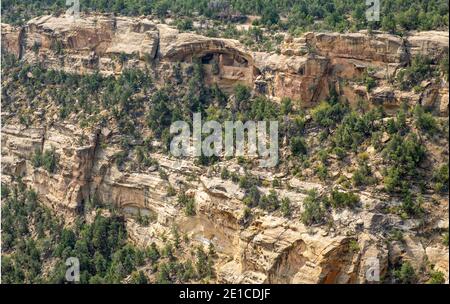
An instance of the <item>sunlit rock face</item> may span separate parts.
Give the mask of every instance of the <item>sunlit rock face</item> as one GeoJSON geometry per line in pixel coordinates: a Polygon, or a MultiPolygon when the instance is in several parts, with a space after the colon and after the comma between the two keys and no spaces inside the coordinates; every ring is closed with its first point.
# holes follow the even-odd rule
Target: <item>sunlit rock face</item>
{"type": "MultiPolygon", "coordinates": [[[[128,215],[139,213],[155,216],[154,222],[148,227],[139,227],[133,220],[127,224],[130,240],[140,246],[147,246],[153,242],[163,246],[165,240],[160,236],[169,234],[174,224],[196,244],[214,244],[219,257],[215,266],[217,282],[226,283],[367,283],[367,264],[375,258],[379,261],[381,275],[385,274],[390,263],[406,258],[419,268],[425,255],[432,261],[436,268],[448,275],[448,248],[435,242],[424,247],[419,238],[414,236],[414,223],[406,223],[397,216],[380,213],[386,203],[375,193],[360,194],[362,209],[333,211],[333,227],[307,227],[301,223],[300,216],[308,189],[326,190],[327,184],[304,182],[292,177],[289,189],[277,189],[278,198],[289,197],[293,212],[289,219],[260,210],[254,210],[254,218],[248,226],[242,219],[245,207],[242,201],[244,194],[236,184],[205,171],[189,160],[176,160],[162,154],[152,152],[151,156],[168,175],[164,179],[157,171],[141,172],[117,170],[113,155],[119,150],[113,147],[102,147],[97,144],[102,135],[98,131],[88,132],[71,125],[55,125],[49,129],[7,125],[2,128],[2,153],[3,181],[22,175],[24,182],[38,191],[40,199],[70,223],[87,202],[95,198],[128,215]],[[194,196],[196,203],[196,216],[186,216],[176,197],[169,196],[169,187],[189,184],[188,196],[194,196]],[[59,158],[56,172],[49,172],[42,168],[35,168],[32,163],[36,149],[48,150],[53,149],[59,158]],[[404,230],[404,242],[399,242],[388,248],[385,241],[386,227],[398,227],[404,230]],[[412,225],[410,230],[404,225],[412,225]]],[[[448,227],[448,214],[437,212],[429,218],[438,221],[439,227],[448,227]]]]}
{"type": "Polygon", "coordinates": [[[298,38],[286,37],[278,53],[251,52],[237,41],[229,39],[211,38],[189,33],[183,33],[165,24],[158,24],[148,18],[117,17],[106,15],[88,15],[75,20],[63,17],[46,16],[32,19],[22,28],[2,24],[2,49],[30,62],[41,62],[50,67],[76,73],[88,73],[99,72],[106,75],[116,75],[128,68],[144,68],[148,67],[163,75],[167,72],[167,64],[200,62],[204,64],[207,83],[216,83],[229,94],[238,82],[254,88],[255,92],[280,100],[285,96],[299,101],[302,106],[312,106],[327,97],[331,87],[339,84],[335,89],[353,105],[362,99],[378,105],[385,105],[388,110],[397,108],[403,100],[413,104],[424,97],[426,104],[445,116],[449,111],[446,100],[448,85],[439,83],[426,86],[423,92],[406,95],[392,86],[389,81],[394,78],[399,68],[403,67],[415,56],[420,54],[437,61],[448,54],[448,33],[435,31],[412,33],[404,37],[377,32],[371,33],[363,32],[343,34],[335,33],[307,33],[298,38]],[[370,93],[356,82],[369,72],[379,82],[379,86],[384,86],[393,94],[370,93]]]}
{"type": "MultiPolygon", "coordinates": [[[[385,274],[389,265],[405,259],[419,266],[425,256],[448,278],[448,248],[437,242],[423,245],[415,235],[417,227],[395,215],[386,215],[381,212],[385,207],[385,198],[373,193],[361,194],[363,208],[332,212],[334,227],[307,227],[299,221],[307,190],[314,188],[321,192],[330,185],[296,180],[293,176],[284,178],[290,189],[277,190],[277,196],[290,198],[294,214],[289,219],[260,210],[255,211],[255,220],[248,223],[243,219],[244,210],[243,193],[238,185],[198,166],[190,159],[180,161],[156,152],[150,155],[168,175],[164,179],[158,171],[119,170],[115,163],[115,155],[120,149],[114,145],[102,147],[100,143],[104,132],[62,123],[54,123],[36,127],[2,125],[2,179],[9,180],[21,176],[27,185],[36,189],[41,200],[71,221],[89,200],[97,199],[126,213],[154,214],[155,220],[150,227],[144,228],[131,221],[127,222],[130,240],[139,245],[146,246],[153,242],[164,245],[163,234],[169,235],[174,223],[197,244],[213,243],[219,256],[215,268],[218,283],[366,283],[367,264],[370,258],[379,259],[381,275],[385,274]],[[180,191],[182,185],[189,185],[188,195],[196,198],[196,215],[188,218],[169,190],[171,186],[180,191]],[[54,150],[58,158],[58,169],[54,172],[33,166],[33,157],[37,151],[54,150]],[[385,228],[389,226],[405,230],[405,242],[388,249],[385,228]]],[[[46,16],[31,20],[25,27],[20,28],[2,24],[2,50],[29,62],[40,62],[48,67],[74,73],[101,73],[105,75],[119,75],[126,68],[150,69],[162,75],[175,64],[188,65],[195,61],[203,63],[207,84],[216,83],[229,93],[238,82],[252,87],[255,93],[265,95],[277,101],[287,97],[297,100],[301,106],[311,107],[327,97],[332,85],[340,96],[353,105],[364,99],[374,106],[382,105],[386,111],[396,111],[403,100],[413,105],[420,102],[441,115],[448,115],[448,81],[424,83],[422,93],[402,92],[389,82],[399,69],[420,53],[437,60],[448,53],[448,33],[439,32],[415,33],[405,37],[376,33],[309,33],[297,38],[287,37],[277,53],[252,52],[234,40],[211,38],[178,31],[165,24],[158,24],[146,18],[115,17],[106,15],[89,15],[75,21],[61,17],[46,16]],[[371,92],[356,80],[370,71],[378,83],[371,92]]],[[[430,214],[431,219],[440,225],[439,229],[448,229],[448,210],[430,214]]],[[[266,171],[269,180],[273,180],[274,174],[266,171]]],[[[156,85],[164,85],[163,76],[156,85]]],[[[448,207],[448,200],[440,205],[448,207]]]]}
{"type": "Polygon", "coordinates": [[[22,48],[21,44],[23,39],[23,28],[14,26],[7,24],[1,23],[1,49],[2,53],[8,53],[12,54],[18,58],[22,57],[22,48]]]}

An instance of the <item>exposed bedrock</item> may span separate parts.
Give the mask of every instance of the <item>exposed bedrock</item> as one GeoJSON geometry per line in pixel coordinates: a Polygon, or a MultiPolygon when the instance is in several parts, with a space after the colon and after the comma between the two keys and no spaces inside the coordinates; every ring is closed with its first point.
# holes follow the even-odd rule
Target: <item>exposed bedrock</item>
{"type": "MultiPolygon", "coordinates": [[[[237,184],[220,178],[220,173],[208,172],[190,160],[177,160],[159,153],[150,153],[168,177],[163,177],[155,167],[144,171],[118,169],[114,157],[121,150],[116,146],[101,146],[102,132],[62,123],[53,123],[39,127],[31,128],[19,125],[2,125],[2,180],[6,181],[21,176],[26,184],[36,189],[41,200],[71,222],[88,201],[97,200],[128,213],[152,214],[156,217],[149,227],[141,227],[131,218],[126,222],[130,238],[136,244],[147,245],[154,241],[161,246],[175,224],[189,235],[196,245],[213,243],[218,255],[215,267],[218,282],[237,283],[365,283],[367,267],[374,258],[379,262],[382,277],[390,265],[408,259],[418,270],[427,259],[448,278],[448,248],[435,239],[425,243],[416,234],[420,223],[380,212],[395,202],[379,193],[361,193],[362,207],[354,210],[333,211],[332,226],[306,227],[300,221],[306,191],[313,188],[324,192],[330,185],[303,181],[290,177],[282,177],[289,188],[276,190],[279,198],[289,197],[292,205],[292,216],[288,219],[254,208],[251,221],[243,220],[245,205],[242,201],[244,194],[237,184]],[[172,186],[178,193],[188,187],[188,195],[195,197],[196,215],[188,218],[176,198],[168,193],[172,186]],[[36,152],[54,151],[59,163],[54,171],[33,164],[36,152]],[[387,242],[386,237],[391,229],[403,230],[404,242],[387,242]]],[[[226,90],[231,90],[237,82],[252,86],[256,92],[277,99],[288,97],[301,100],[303,106],[312,106],[327,96],[331,85],[353,105],[363,98],[374,105],[382,105],[388,110],[397,109],[402,101],[427,105],[442,114],[448,113],[448,82],[426,83],[421,93],[403,92],[394,87],[388,80],[415,55],[422,54],[437,60],[448,53],[448,32],[413,33],[402,38],[393,35],[358,33],[347,34],[325,33],[308,33],[298,38],[286,38],[279,53],[254,53],[233,40],[209,38],[179,31],[145,18],[114,17],[105,15],[90,15],[74,22],[62,17],[47,16],[31,20],[23,29],[2,24],[2,51],[12,53],[26,62],[41,62],[49,67],[75,73],[91,73],[97,71],[106,75],[119,75],[124,68],[149,68],[161,74],[171,65],[180,62],[187,65],[197,59],[204,65],[208,83],[217,83],[226,90]],[[355,80],[369,71],[378,83],[371,92],[355,80]]],[[[441,203],[443,211],[435,211],[426,219],[440,231],[448,231],[448,200],[441,203]]],[[[222,165],[231,171],[243,174],[235,163],[223,161],[222,165]]],[[[268,183],[273,179],[272,173],[266,171],[268,183]]],[[[267,193],[268,188],[261,187],[261,192],[267,193]]]]}
{"type": "Polygon", "coordinates": [[[144,68],[148,66],[162,76],[167,70],[167,64],[201,61],[204,65],[208,83],[216,83],[229,93],[237,82],[246,84],[254,88],[257,93],[278,99],[286,97],[300,100],[302,106],[310,106],[327,97],[331,85],[336,86],[339,93],[353,105],[360,100],[366,100],[373,104],[384,104],[388,110],[397,108],[403,100],[411,104],[419,102],[424,103],[443,115],[448,114],[448,81],[423,85],[423,90],[417,93],[399,91],[391,82],[400,68],[404,66],[415,56],[421,54],[437,62],[444,56],[448,56],[448,32],[431,31],[425,32],[413,32],[403,37],[378,32],[368,33],[363,31],[356,33],[307,33],[298,38],[286,37],[278,53],[251,52],[236,40],[206,37],[190,33],[183,33],[165,24],[158,24],[148,18],[117,17],[106,15],[88,15],[75,20],[63,17],[45,16],[30,20],[25,27],[13,27],[2,23],[2,49],[29,62],[39,61],[50,67],[76,73],[91,73],[97,71],[106,75],[120,74],[124,68],[144,68]],[[368,73],[389,93],[370,92],[358,81],[368,73]]]}
{"type": "MultiPolygon", "coordinates": [[[[253,210],[252,220],[248,222],[242,221],[245,205],[242,201],[244,194],[238,185],[228,180],[223,180],[216,174],[205,172],[189,160],[178,160],[153,152],[152,157],[167,174],[167,178],[161,177],[157,170],[145,172],[119,171],[114,160],[116,148],[98,145],[100,133],[95,130],[88,132],[69,125],[54,125],[48,129],[6,125],[2,130],[2,150],[3,182],[21,175],[27,185],[36,189],[42,202],[55,210],[70,224],[85,203],[94,198],[127,214],[150,214],[156,216],[150,227],[141,227],[131,218],[127,225],[130,239],[138,245],[145,246],[153,242],[163,245],[165,240],[162,236],[169,235],[173,225],[177,225],[181,232],[188,234],[194,243],[206,245],[213,243],[219,257],[215,266],[218,282],[238,283],[367,283],[366,272],[374,259],[379,260],[381,276],[385,274],[389,263],[394,264],[401,259],[410,261],[416,269],[420,268],[426,257],[441,271],[448,275],[448,248],[438,242],[424,243],[414,233],[417,222],[401,220],[397,215],[381,214],[387,199],[377,194],[362,193],[360,197],[363,207],[353,210],[333,211],[333,226],[305,227],[299,219],[303,206],[306,190],[314,188],[324,192],[328,185],[317,183],[305,182],[292,178],[289,189],[277,190],[279,198],[287,197],[291,200],[292,216],[288,219],[257,209],[253,210]],[[176,197],[169,195],[169,185],[181,192],[182,185],[189,185],[187,194],[196,198],[196,216],[186,216],[176,197]],[[35,168],[32,157],[37,149],[45,151],[53,148],[58,158],[58,166],[54,173],[43,168],[35,168]],[[405,242],[386,243],[386,233],[394,228],[403,230],[405,242]]],[[[448,229],[448,214],[442,218],[442,212],[430,216],[429,220],[444,229],[448,229]]],[[[235,165],[227,165],[233,171],[235,165]]]]}

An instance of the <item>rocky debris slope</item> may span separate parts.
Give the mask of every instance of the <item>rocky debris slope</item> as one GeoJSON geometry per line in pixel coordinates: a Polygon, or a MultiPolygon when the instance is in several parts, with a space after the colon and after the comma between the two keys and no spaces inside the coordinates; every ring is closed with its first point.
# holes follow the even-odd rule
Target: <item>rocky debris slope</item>
{"type": "Polygon", "coordinates": [[[313,105],[327,96],[331,84],[339,83],[338,92],[354,105],[360,100],[367,100],[374,104],[385,104],[387,109],[397,108],[404,101],[413,104],[421,102],[435,108],[437,113],[448,115],[448,82],[423,84],[421,92],[404,92],[395,87],[392,82],[401,67],[410,62],[414,56],[422,55],[436,62],[448,55],[448,33],[435,31],[411,33],[403,37],[378,32],[372,33],[363,32],[342,34],[336,33],[307,33],[299,38],[286,37],[279,53],[250,52],[236,40],[205,37],[190,33],[182,33],[166,24],[158,24],[146,18],[116,17],[108,15],[87,15],[75,20],[64,17],[44,16],[30,20],[25,27],[15,28],[2,23],[2,48],[29,62],[43,62],[46,66],[76,73],[90,73],[98,71],[107,75],[119,74],[125,68],[150,68],[163,75],[169,70],[167,64],[188,62],[198,59],[206,66],[209,81],[229,90],[238,82],[253,86],[257,92],[278,99],[288,97],[301,100],[304,106],[313,105]],[[371,91],[360,82],[367,74],[378,82],[379,91],[371,91]]]}

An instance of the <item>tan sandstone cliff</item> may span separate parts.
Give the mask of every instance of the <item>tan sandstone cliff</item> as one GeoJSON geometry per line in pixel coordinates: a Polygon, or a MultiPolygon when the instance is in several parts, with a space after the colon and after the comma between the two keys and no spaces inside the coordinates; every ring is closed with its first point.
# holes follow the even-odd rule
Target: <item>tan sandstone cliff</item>
{"type": "Polygon", "coordinates": [[[364,32],[343,34],[335,33],[307,33],[299,38],[286,37],[279,53],[265,53],[248,51],[237,40],[210,38],[188,33],[182,33],[164,24],[158,24],[147,18],[116,17],[105,15],[89,15],[75,20],[64,17],[44,16],[30,20],[25,27],[17,28],[2,24],[2,46],[6,52],[10,52],[28,62],[41,62],[50,67],[77,73],[91,73],[97,71],[107,75],[118,74],[125,68],[135,67],[142,68],[149,65],[161,74],[167,73],[167,64],[190,62],[195,58],[202,60],[206,70],[210,71],[213,60],[219,64],[220,70],[216,76],[209,71],[209,81],[218,83],[222,88],[230,90],[237,81],[252,86],[260,93],[275,98],[289,97],[300,100],[304,106],[311,106],[326,97],[331,84],[339,83],[337,91],[355,105],[360,99],[369,101],[373,104],[383,104],[388,108],[397,108],[403,100],[411,104],[422,101],[443,115],[448,114],[448,82],[428,84],[421,93],[403,92],[395,88],[390,82],[400,67],[404,66],[418,53],[437,61],[448,53],[448,33],[435,31],[412,33],[404,37],[381,33],[370,33],[364,32]],[[357,82],[367,71],[376,79],[378,90],[371,93],[357,82]],[[119,60],[121,55],[129,56],[126,62],[119,60]]]}
{"type": "MultiPolygon", "coordinates": [[[[68,218],[87,201],[96,196],[124,211],[140,209],[157,215],[156,222],[149,227],[140,227],[131,219],[128,223],[131,239],[138,244],[163,243],[162,235],[175,223],[198,243],[214,243],[220,259],[215,266],[219,283],[365,283],[368,260],[379,258],[382,276],[386,272],[388,260],[408,259],[418,268],[426,257],[448,276],[448,248],[436,241],[424,245],[413,234],[420,223],[401,220],[398,216],[380,214],[388,198],[364,192],[361,197],[364,208],[333,212],[333,227],[305,227],[299,219],[306,190],[313,188],[323,191],[328,185],[304,182],[291,177],[282,177],[290,186],[289,190],[278,190],[278,196],[291,198],[294,212],[291,220],[259,210],[248,226],[241,223],[244,207],[239,187],[231,182],[220,180],[220,172],[206,172],[189,160],[177,160],[155,152],[151,155],[168,174],[168,180],[163,179],[157,171],[139,172],[120,172],[112,161],[117,150],[113,147],[100,147],[99,142],[109,134],[100,130],[82,130],[78,127],[54,123],[41,128],[29,128],[18,125],[2,125],[2,157],[3,179],[21,175],[27,184],[37,189],[42,200],[68,218]],[[196,200],[197,216],[187,217],[168,193],[169,185],[178,189],[187,184],[196,200]],[[32,155],[36,149],[44,150],[53,146],[59,157],[59,169],[54,175],[31,165],[32,155]],[[395,244],[397,250],[390,250],[386,244],[385,225],[404,228],[406,242],[395,244]],[[356,242],[360,250],[352,249],[351,242],[356,242]]],[[[304,105],[313,105],[327,95],[329,86],[337,81],[343,83],[337,89],[354,104],[359,98],[397,108],[405,97],[410,104],[424,99],[441,114],[448,114],[448,82],[429,85],[424,92],[404,94],[389,85],[388,79],[413,56],[419,53],[437,57],[448,51],[448,33],[435,32],[413,34],[404,38],[380,33],[370,34],[307,33],[302,38],[287,38],[279,53],[255,53],[247,50],[236,41],[210,38],[184,33],[144,18],[114,17],[99,15],[86,17],[74,22],[62,17],[47,16],[31,20],[23,29],[2,24],[2,48],[29,62],[39,61],[50,67],[76,73],[100,72],[107,75],[117,74],[127,67],[144,68],[149,65],[160,73],[164,73],[166,65],[187,62],[199,57],[208,69],[212,59],[219,61],[220,75],[209,74],[209,80],[229,90],[237,82],[249,84],[260,93],[276,98],[289,97],[301,99],[304,105]],[[354,81],[370,68],[381,85],[371,93],[354,81]],[[131,57],[125,64],[118,59],[124,53],[131,57]]],[[[442,229],[448,229],[448,215],[443,218],[437,215],[429,219],[442,229]]],[[[243,168],[231,162],[221,164],[237,172],[243,168]]],[[[270,181],[274,176],[262,176],[270,181]]]]}

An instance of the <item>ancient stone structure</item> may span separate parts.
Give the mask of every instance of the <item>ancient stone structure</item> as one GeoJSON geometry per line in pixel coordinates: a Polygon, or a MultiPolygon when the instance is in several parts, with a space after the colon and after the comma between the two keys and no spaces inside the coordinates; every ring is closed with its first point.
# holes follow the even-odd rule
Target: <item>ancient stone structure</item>
{"type": "Polygon", "coordinates": [[[70,18],[46,16],[30,20],[25,27],[2,26],[3,49],[29,62],[41,62],[50,67],[76,73],[91,73],[97,71],[106,75],[115,75],[127,68],[143,68],[147,65],[164,73],[167,63],[190,63],[197,59],[204,64],[208,83],[216,83],[230,93],[237,82],[254,87],[255,91],[276,99],[287,97],[300,100],[302,105],[310,107],[328,96],[330,86],[335,86],[339,93],[353,105],[362,99],[377,104],[386,104],[386,109],[395,109],[404,101],[412,103],[423,100],[429,106],[434,107],[437,113],[448,115],[448,83],[436,83],[426,86],[422,92],[406,94],[392,86],[391,82],[399,68],[405,66],[415,55],[422,54],[437,61],[448,54],[448,33],[435,31],[412,33],[404,37],[375,32],[371,33],[364,32],[343,34],[335,33],[307,33],[299,38],[287,37],[281,48],[281,53],[251,52],[235,40],[204,37],[189,33],[182,33],[164,24],[157,24],[146,18],[115,17],[107,15],[89,15],[74,21],[70,18]],[[383,87],[383,92],[369,92],[357,82],[368,72],[379,82],[378,87],[383,87]]]}

